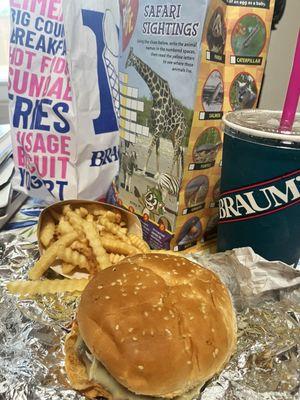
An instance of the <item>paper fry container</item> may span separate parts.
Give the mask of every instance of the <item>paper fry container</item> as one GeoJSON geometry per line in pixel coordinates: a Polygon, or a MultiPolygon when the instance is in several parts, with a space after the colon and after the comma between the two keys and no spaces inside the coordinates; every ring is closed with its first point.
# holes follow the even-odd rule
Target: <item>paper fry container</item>
{"type": "MultiPolygon", "coordinates": [[[[38,223],[37,230],[38,245],[41,256],[45,250],[40,240],[40,233],[47,215],[50,214],[54,220],[56,219],[52,216],[56,214],[56,213],[62,215],[63,206],[68,205],[79,207],[84,207],[88,209],[88,210],[103,209],[114,211],[118,211],[122,216],[122,220],[126,222],[126,226],[128,229],[128,233],[132,233],[136,235],[141,238],[143,238],[142,232],[142,228],[138,217],[131,213],[121,208],[105,203],[95,201],[81,200],[68,200],[64,201],[58,202],[46,208],[41,212],[38,223]]],[[[62,273],[62,266],[58,263],[54,266],[50,267],[56,272],[63,276],[75,278],[75,279],[86,278],[89,274],[82,272],[75,272],[70,276],[62,273]]]]}

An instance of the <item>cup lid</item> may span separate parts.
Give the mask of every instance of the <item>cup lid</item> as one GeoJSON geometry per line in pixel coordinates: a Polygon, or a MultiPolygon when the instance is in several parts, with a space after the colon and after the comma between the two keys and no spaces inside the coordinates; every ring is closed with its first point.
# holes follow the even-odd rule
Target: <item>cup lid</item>
{"type": "Polygon", "coordinates": [[[294,142],[300,142],[300,113],[297,113],[296,116],[292,131],[284,133],[279,131],[280,120],[282,112],[280,111],[262,110],[258,109],[242,110],[230,112],[223,116],[223,120],[226,125],[232,128],[249,135],[278,140],[294,142]]]}

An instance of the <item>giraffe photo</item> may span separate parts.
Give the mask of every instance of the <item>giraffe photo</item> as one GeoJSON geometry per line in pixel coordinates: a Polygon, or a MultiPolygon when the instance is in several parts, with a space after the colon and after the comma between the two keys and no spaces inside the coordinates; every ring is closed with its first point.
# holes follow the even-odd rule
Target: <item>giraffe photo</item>
{"type": "Polygon", "coordinates": [[[158,177],[160,172],[160,139],[163,135],[172,141],[173,148],[173,155],[171,168],[169,172],[173,175],[176,164],[176,176],[180,178],[182,174],[183,166],[183,142],[187,132],[187,124],[182,106],[180,106],[172,94],[170,87],[167,81],[158,74],[140,58],[135,54],[131,48],[124,68],[133,67],[141,77],[149,88],[152,97],[151,120],[151,124],[153,132],[151,143],[148,149],[143,171],[146,174],[150,158],[154,149],[156,154],[156,172],[158,177]]]}

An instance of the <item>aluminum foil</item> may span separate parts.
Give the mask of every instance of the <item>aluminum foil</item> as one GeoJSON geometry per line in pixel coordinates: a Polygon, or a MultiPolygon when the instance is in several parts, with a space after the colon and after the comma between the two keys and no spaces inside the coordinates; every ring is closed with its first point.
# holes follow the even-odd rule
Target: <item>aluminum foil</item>
{"type": "MultiPolygon", "coordinates": [[[[206,257],[197,254],[192,256],[193,260],[218,272],[227,283],[238,310],[238,345],[236,353],[221,374],[206,384],[202,390],[199,399],[204,400],[289,400],[299,399],[300,365],[299,360],[300,328],[300,307],[296,300],[299,293],[299,272],[277,265],[275,274],[262,273],[268,264],[262,266],[263,261],[255,259],[255,255],[246,249],[238,254],[213,255],[206,257]],[[236,266],[228,269],[228,263],[236,266]]],[[[9,279],[27,279],[27,271],[38,257],[37,243],[30,242],[21,237],[7,233],[0,236],[0,292],[0,399],[15,400],[57,400],[76,400],[84,398],[69,387],[64,370],[63,342],[77,307],[78,297],[67,295],[39,296],[34,299],[21,299],[6,292],[5,284],[9,279]]]]}

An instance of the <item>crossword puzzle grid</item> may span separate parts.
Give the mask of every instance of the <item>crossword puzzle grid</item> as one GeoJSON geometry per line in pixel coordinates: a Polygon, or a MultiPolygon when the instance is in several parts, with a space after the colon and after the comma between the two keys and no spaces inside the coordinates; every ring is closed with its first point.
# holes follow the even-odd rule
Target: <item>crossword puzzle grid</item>
{"type": "Polygon", "coordinates": [[[144,102],[137,100],[138,96],[138,89],[133,87],[128,86],[128,75],[120,72],[120,106],[120,137],[132,143],[136,143],[137,135],[149,136],[149,127],[141,125],[137,123],[137,111],[144,112],[144,102]]]}

